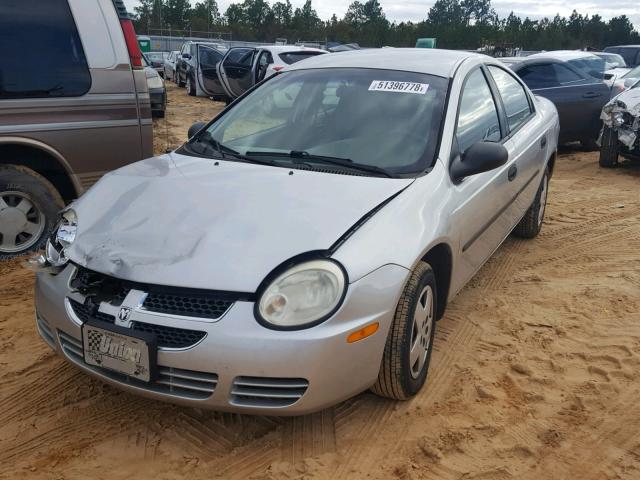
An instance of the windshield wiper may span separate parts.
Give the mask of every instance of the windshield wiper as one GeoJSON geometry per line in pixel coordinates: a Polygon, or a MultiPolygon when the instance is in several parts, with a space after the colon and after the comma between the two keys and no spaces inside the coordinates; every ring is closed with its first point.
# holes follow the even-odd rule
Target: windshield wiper
{"type": "MultiPolygon", "coordinates": [[[[208,131],[203,134],[197,136],[190,142],[186,145],[192,146],[194,144],[200,144],[208,148],[213,147],[220,158],[224,160],[228,159],[264,165],[275,166],[276,164],[270,161],[253,159],[241,154],[233,149],[221,143],[210,135],[208,131]]],[[[203,155],[208,155],[204,151],[202,152],[195,152],[203,155]]]]}
{"type": "Polygon", "coordinates": [[[309,161],[334,165],[388,177],[392,177],[391,173],[381,167],[353,162],[351,159],[345,158],[317,155],[304,151],[292,150],[288,152],[250,151],[246,152],[246,157],[281,157],[293,159],[293,163],[305,163],[309,161]]]}

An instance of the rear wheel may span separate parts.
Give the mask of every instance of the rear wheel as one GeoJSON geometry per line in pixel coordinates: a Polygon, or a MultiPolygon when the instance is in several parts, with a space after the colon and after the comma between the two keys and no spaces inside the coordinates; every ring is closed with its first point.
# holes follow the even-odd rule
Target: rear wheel
{"type": "Polygon", "coordinates": [[[516,236],[523,238],[534,238],[540,232],[542,225],[546,208],[547,200],[549,176],[549,169],[546,169],[537,193],[533,202],[523,217],[513,231],[516,236]]]}
{"type": "Polygon", "coordinates": [[[599,160],[599,166],[606,168],[612,168],[617,166],[619,154],[618,137],[617,133],[609,127],[605,126],[603,130],[599,160]]]}
{"type": "Polygon", "coordinates": [[[407,399],[417,394],[426,381],[433,345],[436,324],[435,319],[437,292],[434,272],[429,264],[421,261],[409,278],[396,309],[394,320],[388,335],[378,378],[371,390],[378,395],[399,400],[407,399]]]}
{"type": "Polygon", "coordinates": [[[50,231],[54,228],[58,212],[63,205],[63,200],[55,188],[48,180],[29,168],[17,165],[2,165],[0,169],[0,258],[7,258],[41,248],[44,244],[50,231]]]}

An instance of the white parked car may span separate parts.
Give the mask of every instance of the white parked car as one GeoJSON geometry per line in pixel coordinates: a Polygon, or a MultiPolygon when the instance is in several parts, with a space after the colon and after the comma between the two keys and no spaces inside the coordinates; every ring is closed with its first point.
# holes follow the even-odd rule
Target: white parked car
{"type": "Polygon", "coordinates": [[[604,60],[605,63],[604,68],[604,81],[608,86],[612,86],[617,79],[628,73],[631,69],[627,65],[623,57],[619,54],[603,52],[589,52],[604,60]]]}
{"type": "Polygon", "coordinates": [[[165,80],[170,80],[175,82],[176,63],[178,56],[181,53],[178,51],[171,51],[168,56],[164,62],[164,76],[165,80]]]}

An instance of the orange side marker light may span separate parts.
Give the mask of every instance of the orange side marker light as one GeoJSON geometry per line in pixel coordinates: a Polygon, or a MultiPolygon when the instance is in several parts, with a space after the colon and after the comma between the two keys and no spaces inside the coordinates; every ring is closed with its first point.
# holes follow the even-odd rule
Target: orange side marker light
{"type": "Polygon", "coordinates": [[[379,323],[375,322],[364,327],[350,334],[347,338],[347,343],[353,343],[359,341],[368,337],[372,335],[377,331],[379,327],[379,323]]]}

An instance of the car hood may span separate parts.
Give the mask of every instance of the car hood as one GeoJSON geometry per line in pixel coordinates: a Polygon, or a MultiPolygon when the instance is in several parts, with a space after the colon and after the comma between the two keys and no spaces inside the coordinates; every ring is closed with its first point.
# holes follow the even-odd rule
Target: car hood
{"type": "Polygon", "coordinates": [[[316,250],[326,250],[363,216],[385,200],[408,186],[414,180],[358,176],[306,171],[227,161],[216,161],[172,153],[135,163],[105,176],[74,204],[78,217],[77,240],[66,250],[70,260],[92,270],[137,282],[228,291],[254,292],[268,273],[281,263],[299,254],[316,250]]]}

